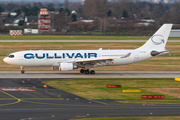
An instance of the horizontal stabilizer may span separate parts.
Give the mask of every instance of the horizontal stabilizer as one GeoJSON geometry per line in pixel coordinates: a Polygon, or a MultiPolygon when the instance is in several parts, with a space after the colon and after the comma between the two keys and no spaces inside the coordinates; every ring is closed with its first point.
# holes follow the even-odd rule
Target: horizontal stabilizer
{"type": "Polygon", "coordinates": [[[174,50],[175,49],[170,49],[172,50],[159,51],[152,51],[151,54],[152,56],[156,56],[164,53],[167,53],[174,50]]]}

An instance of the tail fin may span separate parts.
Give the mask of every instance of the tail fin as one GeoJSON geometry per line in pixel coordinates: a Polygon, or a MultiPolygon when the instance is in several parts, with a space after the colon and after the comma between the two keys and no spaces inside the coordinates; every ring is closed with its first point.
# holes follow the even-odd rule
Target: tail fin
{"type": "Polygon", "coordinates": [[[165,24],[160,27],[162,28],[158,28],[160,29],[147,41],[144,45],[139,48],[137,48],[138,50],[141,49],[146,49],[161,50],[165,50],[165,46],[167,42],[171,29],[173,24],[165,24]]]}

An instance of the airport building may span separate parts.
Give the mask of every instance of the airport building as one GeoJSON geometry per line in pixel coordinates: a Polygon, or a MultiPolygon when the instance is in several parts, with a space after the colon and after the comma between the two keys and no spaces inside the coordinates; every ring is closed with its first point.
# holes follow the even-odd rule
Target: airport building
{"type": "Polygon", "coordinates": [[[150,0],[154,3],[160,3],[158,2],[165,3],[169,3],[171,1],[169,0],[150,0]]]}
{"type": "Polygon", "coordinates": [[[40,33],[46,31],[46,32],[50,31],[51,23],[51,19],[50,15],[52,15],[49,13],[51,12],[46,9],[41,9],[38,15],[38,29],[40,33]]]}

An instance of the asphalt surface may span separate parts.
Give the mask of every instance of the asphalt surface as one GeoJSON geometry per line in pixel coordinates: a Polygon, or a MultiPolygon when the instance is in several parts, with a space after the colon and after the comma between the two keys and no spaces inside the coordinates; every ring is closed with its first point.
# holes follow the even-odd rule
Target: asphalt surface
{"type": "Polygon", "coordinates": [[[0,120],[59,120],[79,118],[86,118],[109,117],[120,117],[143,116],[176,116],[180,115],[180,105],[151,105],[135,104],[137,105],[129,104],[123,104],[117,103],[112,100],[92,101],[64,91],[53,88],[53,87],[48,86],[45,88],[41,81],[49,80],[51,79],[9,79],[11,78],[6,79],[0,78],[0,88],[17,89],[17,88],[26,89],[37,90],[35,91],[6,91],[0,90],[0,120]]]}
{"type": "Polygon", "coordinates": [[[59,71],[26,71],[25,74],[21,74],[20,71],[0,71],[0,78],[171,78],[180,77],[180,71],[96,71],[96,74],[92,75],[93,74],[80,74],[80,72],[78,71],[61,72],[59,71]]]}
{"type": "MultiPolygon", "coordinates": [[[[0,40],[0,42],[85,42],[83,43],[92,42],[145,42],[148,40],[0,40]]],[[[180,42],[180,40],[168,40],[168,42],[180,42]]]]}

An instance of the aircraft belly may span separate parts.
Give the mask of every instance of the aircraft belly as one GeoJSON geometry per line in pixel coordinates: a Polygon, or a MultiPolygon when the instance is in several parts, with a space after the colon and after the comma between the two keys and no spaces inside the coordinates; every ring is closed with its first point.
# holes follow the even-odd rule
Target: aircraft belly
{"type": "Polygon", "coordinates": [[[133,63],[134,60],[132,55],[131,57],[125,58],[114,60],[114,65],[124,65],[128,64],[133,63]]]}
{"type": "Polygon", "coordinates": [[[20,66],[29,67],[45,67],[52,66],[53,63],[49,62],[45,61],[47,60],[41,59],[43,60],[25,60],[20,63],[22,65],[20,66]]]}

